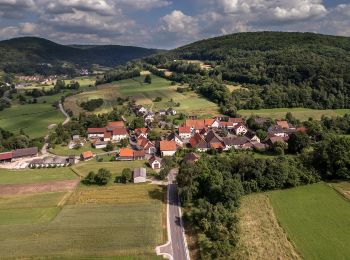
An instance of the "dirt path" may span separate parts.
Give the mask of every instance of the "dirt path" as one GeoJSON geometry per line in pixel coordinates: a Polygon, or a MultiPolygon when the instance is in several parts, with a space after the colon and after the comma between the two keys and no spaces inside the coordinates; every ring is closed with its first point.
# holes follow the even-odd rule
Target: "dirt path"
{"type": "Polygon", "coordinates": [[[50,192],[72,191],[78,184],[80,181],[80,179],[76,179],[72,180],[56,181],[50,182],[30,184],[18,184],[0,185],[0,196],[15,195],[30,194],[50,192]]]}
{"type": "Polygon", "coordinates": [[[61,102],[59,104],[59,108],[62,113],[63,113],[66,118],[64,122],[61,124],[63,125],[67,124],[71,119],[67,112],[65,111],[61,102]]]}

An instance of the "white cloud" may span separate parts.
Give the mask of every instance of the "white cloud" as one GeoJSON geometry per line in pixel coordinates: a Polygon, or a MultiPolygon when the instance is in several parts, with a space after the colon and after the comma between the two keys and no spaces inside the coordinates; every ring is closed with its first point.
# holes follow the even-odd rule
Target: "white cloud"
{"type": "Polygon", "coordinates": [[[150,10],[155,8],[159,8],[168,6],[172,4],[172,2],[167,0],[115,0],[116,4],[121,6],[130,9],[128,8],[135,10],[150,10]]]}
{"type": "Polygon", "coordinates": [[[197,19],[191,16],[186,15],[182,12],[183,11],[175,10],[161,18],[162,23],[161,29],[165,31],[173,33],[190,34],[196,34],[198,30],[198,28],[197,19]]]}

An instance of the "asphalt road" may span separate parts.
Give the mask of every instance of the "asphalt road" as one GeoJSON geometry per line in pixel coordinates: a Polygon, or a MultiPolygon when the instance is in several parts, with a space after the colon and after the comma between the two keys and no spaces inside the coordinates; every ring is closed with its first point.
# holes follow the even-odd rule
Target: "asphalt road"
{"type": "Polygon", "coordinates": [[[172,182],[176,179],[177,169],[173,169],[169,175],[169,182],[168,187],[169,191],[168,196],[169,194],[168,204],[169,202],[169,210],[168,215],[170,227],[170,233],[172,249],[172,255],[174,260],[188,260],[189,258],[187,254],[188,252],[187,245],[185,240],[183,224],[181,218],[180,204],[177,189],[177,185],[172,182]]]}

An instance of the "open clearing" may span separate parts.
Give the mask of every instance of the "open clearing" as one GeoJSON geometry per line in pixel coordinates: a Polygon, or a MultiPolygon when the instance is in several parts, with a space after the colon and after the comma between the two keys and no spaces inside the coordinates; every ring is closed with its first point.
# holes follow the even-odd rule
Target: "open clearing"
{"type": "Polygon", "coordinates": [[[350,228],[350,202],[340,195],[328,185],[324,183],[311,185],[280,191],[276,191],[269,193],[273,208],[279,222],[292,240],[301,256],[306,259],[348,259],[350,252],[350,228]]]}
{"type": "Polygon", "coordinates": [[[162,226],[162,215],[164,192],[163,188],[153,185],[147,184],[131,185],[116,185],[112,187],[82,187],[76,190],[69,200],[67,205],[61,209],[57,206],[64,193],[51,193],[38,195],[4,198],[0,199],[0,212],[4,209],[10,213],[0,216],[0,258],[34,258],[38,257],[47,258],[55,257],[68,259],[90,257],[94,258],[99,257],[115,259],[156,259],[154,248],[165,241],[162,226]],[[23,217],[18,216],[22,211],[23,217]],[[10,223],[8,219],[15,219],[10,223]]]}
{"type": "Polygon", "coordinates": [[[171,86],[171,82],[165,79],[152,75],[152,84],[144,84],[144,76],[138,77],[131,79],[123,80],[108,84],[102,85],[90,91],[84,92],[66,99],[65,103],[65,107],[77,114],[83,111],[79,103],[92,99],[101,98],[105,99],[104,105],[99,109],[94,112],[97,113],[102,113],[111,111],[113,107],[117,105],[117,98],[120,97],[124,98],[129,97],[136,99],[136,103],[150,107],[155,111],[159,109],[165,109],[173,106],[179,112],[183,112],[188,114],[205,115],[209,114],[214,115],[218,114],[218,109],[217,105],[201,97],[193,92],[178,93],[176,90],[178,86],[171,86]],[[162,97],[162,102],[152,102],[157,97],[162,97]],[[180,103],[180,107],[175,107],[175,103],[180,103]]]}
{"type": "Polygon", "coordinates": [[[69,149],[68,145],[64,146],[62,145],[55,145],[55,148],[53,149],[49,149],[49,152],[53,154],[63,156],[67,156],[71,155],[80,156],[81,154],[82,153],[86,151],[91,151],[95,154],[100,153],[104,153],[103,149],[96,149],[92,147],[90,142],[88,142],[78,149],[69,149]]]}
{"type": "Polygon", "coordinates": [[[288,239],[287,236],[279,225],[270,203],[268,196],[264,193],[257,194],[254,194],[243,197],[238,215],[239,219],[239,241],[236,249],[233,255],[234,259],[250,260],[251,259],[260,259],[264,260],[273,259],[300,259],[293,246],[288,239]]]}
{"type": "Polygon", "coordinates": [[[275,109],[271,109],[249,110],[239,110],[238,113],[243,116],[248,117],[251,115],[254,115],[264,117],[270,117],[274,119],[280,119],[285,118],[285,116],[287,112],[291,112],[295,118],[304,121],[308,120],[311,117],[315,119],[316,120],[320,120],[323,115],[330,117],[335,116],[341,116],[345,114],[350,114],[350,109],[345,109],[323,110],[316,110],[304,108],[276,108],[275,109]]]}

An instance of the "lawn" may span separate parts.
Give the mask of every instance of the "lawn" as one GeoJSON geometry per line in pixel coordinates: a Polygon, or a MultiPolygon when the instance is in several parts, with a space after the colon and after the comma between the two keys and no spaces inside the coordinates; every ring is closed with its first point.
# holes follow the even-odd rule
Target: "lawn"
{"type": "Polygon", "coordinates": [[[92,147],[91,148],[91,143],[86,143],[86,144],[78,149],[69,149],[68,146],[59,145],[55,145],[55,147],[54,149],[50,149],[49,152],[56,155],[65,156],[73,155],[78,156],[83,152],[87,151],[91,151],[95,154],[100,153],[104,153],[103,149],[96,149],[92,147]]]}
{"type": "Polygon", "coordinates": [[[350,109],[345,109],[323,110],[316,110],[304,108],[277,108],[273,109],[269,109],[251,110],[240,110],[237,112],[243,116],[248,117],[251,115],[261,116],[264,117],[270,117],[276,119],[280,119],[285,118],[285,116],[287,112],[291,112],[295,118],[304,121],[308,120],[311,117],[317,120],[320,120],[323,115],[331,117],[334,116],[341,116],[347,113],[350,113],[350,109]]]}
{"type": "Polygon", "coordinates": [[[52,181],[71,180],[77,178],[77,176],[70,168],[66,167],[67,168],[60,168],[38,169],[12,170],[0,169],[0,185],[5,184],[23,184],[36,183],[52,181]]]}
{"type": "Polygon", "coordinates": [[[176,92],[177,86],[172,86],[170,81],[163,78],[152,75],[152,83],[148,84],[144,83],[144,76],[137,77],[132,79],[123,80],[99,86],[89,91],[67,98],[65,102],[65,107],[69,108],[76,114],[83,111],[79,105],[82,101],[86,101],[90,99],[103,98],[104,100],[104,105],[95,111],[95,113],[104,113],[110,111],[113,107],[117,105],[117,97],[131,97],[136,99],[137,104],[141,104],[146,106],[154,111],[161,109],[165,109],[173,106],[177,111],[189,114],[204,115],[218,115],[218,109],[217,105],[201,97],[193,92],[180,93],[176,92]],[[152,102],[157,96],[162,98],[162,102],[152,102]],[[176,107],[176,103],[180,103],[180,107],[176,107]]]}
{"type": "Polygon", "coordinates": [[[90,257],[95,258],[100,257],[114,259],[158,259],[155,255],[155,247],[165,242],[162,227],[162,213],[164,193],[163,189],[154,185],[147,184],[131,185],[116,185],[112,187],[82,187],[75,191],[67,204],[52,221],[30,224],[16,224],[0,225],[0,258],[33,258],[37,257],[50,258],[56,257],[68,259],[90,257]]]}
{"type": "Polygon", "coordinates": [[[149,168],[145,161],[139,160],[141,161],[124,161],[102,162],[98,162],[94,159],[86,162],[80,163],[72,167],[72,168],[75,172],[81,176],[86,176],[90,171],[94,171],[97,172],[100,168],[104,168],[108,170],[112,173],[112,176],[111,183],[114,181],[116,176],[120,176],[124,168],[130,168],[132,171],[134,168],[141,167],[145,167],[147,170],[147,174],[149,174],[153,172],[154,171],[150,168],[149,168]]]}
{"type": "Polygon", "coordinates": [[[274,210],[279,222],[285,230],[290,238],[294,243],[298,252],[306,259],[347,259],[350,254],[350,228],[350,202],[345,199],[329,186],[323,183],[310,185],[287,190],[271,192],[269,196],[271,200],[274,210]]]}

